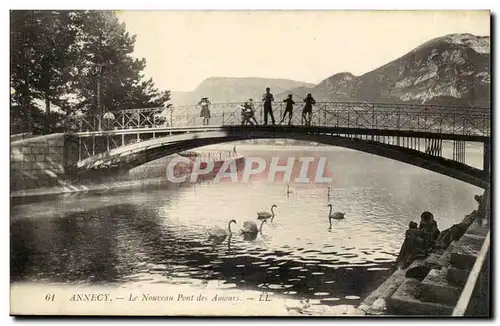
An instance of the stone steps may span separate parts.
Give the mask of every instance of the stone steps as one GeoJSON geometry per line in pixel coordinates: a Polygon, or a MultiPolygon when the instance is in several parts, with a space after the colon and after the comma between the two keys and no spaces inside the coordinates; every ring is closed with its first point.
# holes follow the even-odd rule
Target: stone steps
{"type": "Polygon", "coordinates": [[[468,277],[470,273],[470,270],[466,270],[460,269],[454,267],[450,267],[448,268],[447,279],[450,284],[451,284],[464,287],[465,285],[468,277]]]}
{"type": "Polygon", "coordinates": [[[433,269],[430,272],[420,285],[420,291],[419,299],[423,301],[428,302],[440,303],[452,306],[455,306],[462,291],[463,287],[449,284],[447,279],[448,269],[444,268],[440,270],[433,269]]]}
{"type": "Polygon", "coordinates": [[[388,313],[392,315],[405,316],[427,316],[450,315],[453,310],[453,306],[437,303],[423,301],[418,298],[420,295],[420,281],[415,279],[406,279],[398,289],[387,301],[388,309],[388,313]]]}
{"type": "Polygon", "coordinates": [[[489,231],[487,227],[474,223],[458,241],[454,242],[443,252],[436,252],[430,255],[424,260],[416,260],[406,271],[405,278],[399,287],[387,300],[387,310],[389,314],[401,316],[407,315],[436,316],[450,316],[461,294],[470,272],[482,247],[485,237],[489,231]]]}

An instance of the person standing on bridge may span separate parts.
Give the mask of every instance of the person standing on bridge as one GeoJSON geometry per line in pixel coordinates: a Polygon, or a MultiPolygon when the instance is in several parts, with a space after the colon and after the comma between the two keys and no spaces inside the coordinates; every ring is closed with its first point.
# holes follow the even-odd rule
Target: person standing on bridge
{"type": "Polygon", "coordinates": [[[304,100],[305,104],[302,114],[302,118],[306,126],[311,124],[312,110],[312,106],[316,104],[316,102],[314,98],[312,96],[309,92],[304,100]]]}
{"type": "Polygon", "coordinates": [[[274,100],[273,94],[270,93],[270,89],[271,88],[267,87],[266,92],[263,97],[262,101],[264,102],[264,125],[267,125],[268,119],[268,114],[270,115],[271,119],[273,125],[275,125],[275,120],[272,109],[272,103],[274,100]]]}
{"type": "Polygon", "coordinates": [[[295,103],[292,98],[292,94],[289,94],[287,99],[283,100],[285,101],[282,101],[286,103],[286,107],[283,115],[280,124],[283,123],[288,112],[288,119],[289,117],[288,124],[289,125],[291,125],[291,122],[293,114],[293,106],[295,103]]]}
{"type": "Polygon", "coordinates": [[[211,103],[208,99],[208,97],[203,97],[198,104],[201,108],[200,116],[203,120],[203,125],[208,125],[209,123],[210,115],[210,111],[209,106],[211,103]]]}
{"type": "Polygon", "coordinates": [[[249,120],[251,119],[255,125],[258,125],[258,123],[255,117],[255,108],[254,103],[252,98],[250,98],[246,104],[250,113],[249,120]]]}

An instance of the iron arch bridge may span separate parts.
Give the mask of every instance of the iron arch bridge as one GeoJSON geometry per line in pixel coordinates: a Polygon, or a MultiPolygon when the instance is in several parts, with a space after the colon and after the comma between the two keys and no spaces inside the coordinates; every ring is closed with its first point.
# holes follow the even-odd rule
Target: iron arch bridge
{"type": "MultiPolygon", "coordinates": [[[[489,187],[490,173],[490,111],[486,108],[463,108],[425,105],[349,103],[328,102],[319,104],[313,111],[312,123],[307,126],[302,125],[300,110],[293,118],[292,125],[242,126],[240,103],[212,104],[209,126],[202,126],[198,107],[154,108],[119,111],[101,119],[97,116],[81,117],[68,121],[68,139],[74,144],[78,144],[78,161],[72,165],[77,171],[102,170],[113,168],[132,168],[164,156],[212,144],[253,139],[290,139],[308,141],[348,148],[400,161],[451,177],[484,188],[489,187]],[[483,156],[482,169],[466,164],[467,153],[482,148],[483,156]]],[[[281,117],[284,107],[280,103],[274,107],[277,123],[281,117]]],[[[258,107],[256,116],[260,123],[262,119],[262,107],[258,107]]]]}

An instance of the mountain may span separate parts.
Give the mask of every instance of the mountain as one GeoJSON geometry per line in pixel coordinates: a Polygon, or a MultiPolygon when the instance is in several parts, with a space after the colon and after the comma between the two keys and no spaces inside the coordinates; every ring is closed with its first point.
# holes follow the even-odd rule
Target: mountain
{"type": "Polygon", "coordinates": [[[314,87],[310,91],[317,101],[348,101],[390,103],[410,102],[408,103],[472,106],[490,107],[490,38],[477,36],[469,34],[451,34],[428,41],[399,58],[379,68],[360,76],[355,76],[348,72],[338,73],[326,79],[314,87]]]}
{"type": "Polygon", "coordinates": [[[361,76],[356,76],[349,72],[342,72],[331,76],[316,85],[303,82],[284,79],[212,77],[205,80],[192,92],[172,92],[172,103],[176,105],[195,104],[203,97],[208,97],[213,102],[241,102],[253,97],[259,101],[266,87],[270,87],[277,102],[285,99],[288,94],[293,94],[296,101],[298,97],[305,97],[307,93],[311,93],[317,101],[336,101],[431,104],[490,107],[490,37],[467,34],[451,34],[430,40],[412,50],[399,58],[361,76]]]}
{"type": "Polygon", "coordinates": [[[221,102],[242,102],[252,98],[259,103],[261,98],[265,91],[266,87],[270,87],[272,93],[277,94],[289,89],[294,89],[299,87],[310,88],[314,86],[314,84],[285,79],[276,79],[249,77],[245,78],[220,77],[210,77],[202,82],[193,92],[172,92],[171,97],[171,103],[178,105],[197,104],[202,97],[208,97],[212,103],[221,102]]]}

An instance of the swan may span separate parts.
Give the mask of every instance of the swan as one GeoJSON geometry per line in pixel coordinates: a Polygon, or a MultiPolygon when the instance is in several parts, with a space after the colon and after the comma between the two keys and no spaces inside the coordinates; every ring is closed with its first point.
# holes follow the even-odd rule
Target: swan
{"type": "Polygon", "coordinates": [[[329,204],[326,206],[330,208],[329,215],[330,228],[332,227],[331,220],[334,219],[339,220],[344,219],[345,215],[345,213],[341,212],[336,212],[332,214],[332,204],[329,204]]]}
{"type": "Polygon", "coordinates": [[[267,220],[262,220],[259,230],[257,227],[257,225],[256,223],[252,221],[248,221],[244,222],[243,227],[241,230],[242,233],[251,234],[255,234],[259,232],[262,233],[262,228],[263,224],[267,222],[267,220]]]}
{"type": "Polygon", "coordinates": [[[273,208],[277,208],[277,205],[272,205],[271,208],[271,213],[267,212],[257,212],[258,217],[256,218],[259,220],[266,220],[270,218],[272,223],[275,216],[275,212],[274,214],[273,208]]]}
{"type": "Polygon", "coordinates": [[[209,237],[208,240],[212,240],[214,243],[219,244],[223,242],[226,238],[228,236],[232,236],[231,225],[233,223],[237,224],[235,220],[233,219],[229,221],[228,225],[227,230],[220,228],[220,227],[209,231],[208,233],[209,237]]]}

